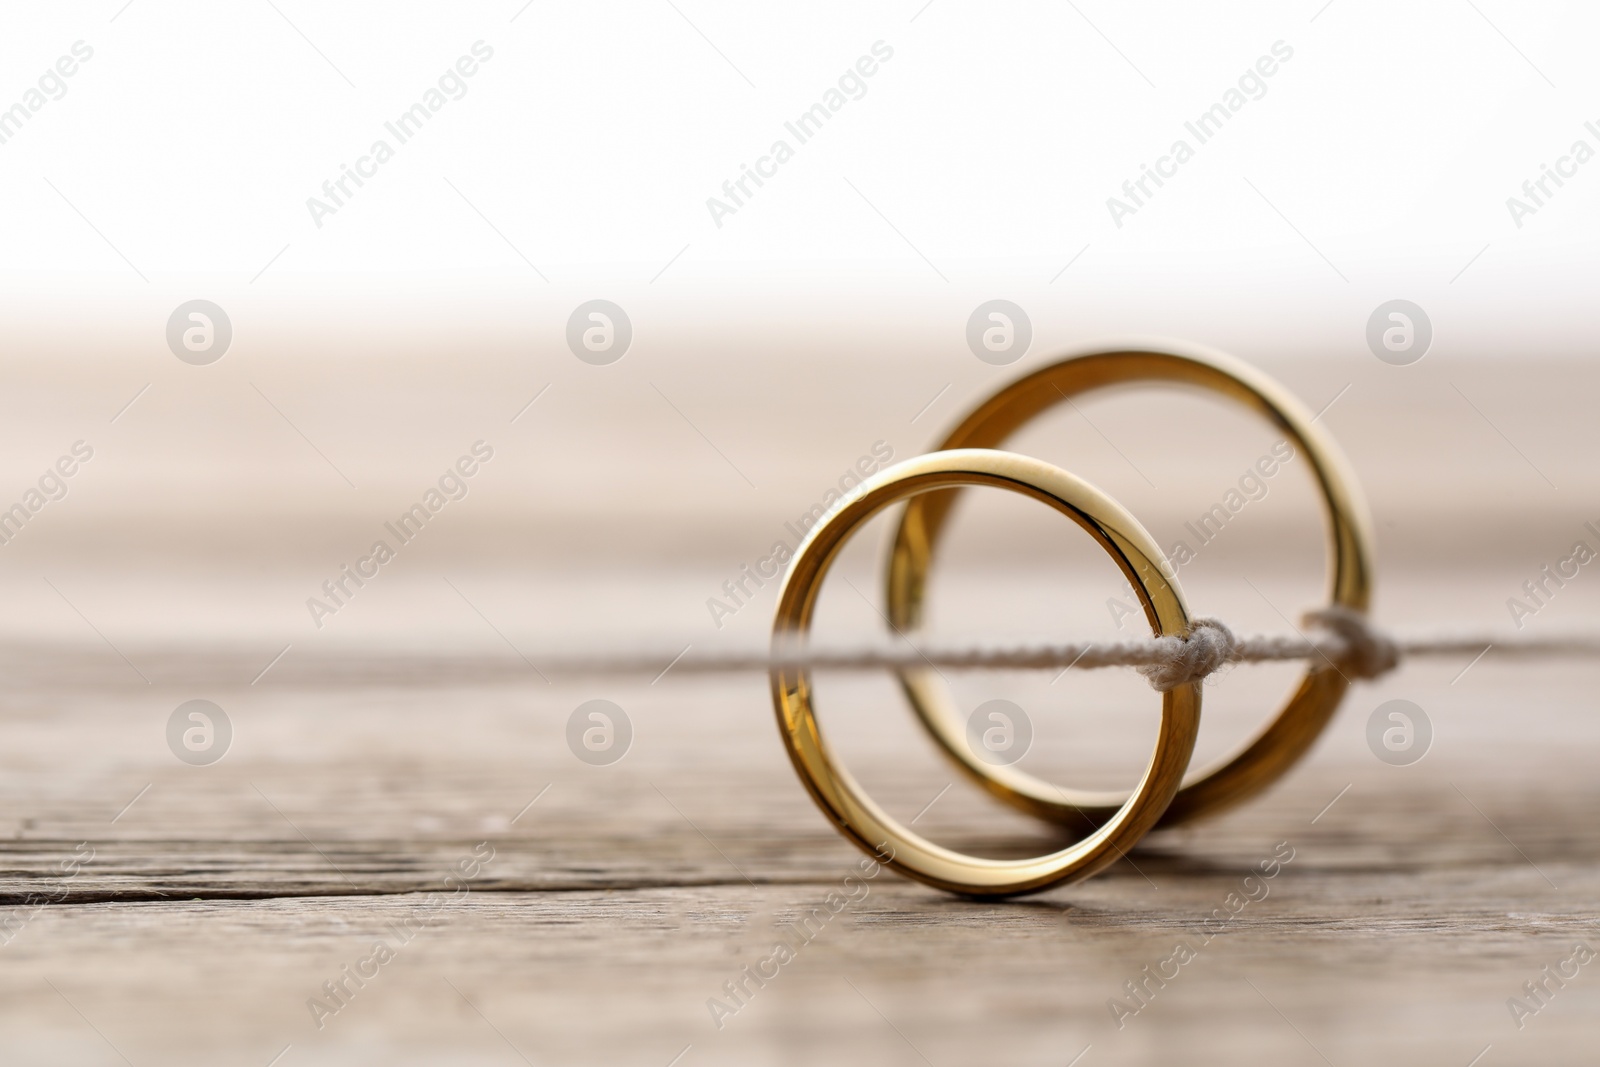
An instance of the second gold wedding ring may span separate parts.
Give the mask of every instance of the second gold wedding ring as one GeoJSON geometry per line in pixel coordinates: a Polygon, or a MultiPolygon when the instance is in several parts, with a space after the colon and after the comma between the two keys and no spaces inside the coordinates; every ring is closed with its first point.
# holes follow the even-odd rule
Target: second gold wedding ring
{"type": "MultiPolygon", "coordinates": [[[[1093,391],[1126,383],[1163,382],[1195,387],[1229,398],[1266,417],[1307,460],[1323,503],[1327,525],[1329,604],[1364,613],[1370,596],[1372,549],[1365,505],[1334,444],[1320,432],[1314,418],[1287,390],[1246,364],[1214,351],[1118,350],[1091,353],[1057,362],[1008,385],[978,406],[937,446],[938,450],[1000,447],[1011,434],[1051,407],[1093,391]]],[[[1174,825],[1207,815],[1252,797],[1276,780],[1307,752],[1335,712],[1349,681],[1330,665],[1313,665],[1269,724],[1235,756],[1196,774],[1177,792],[1160,825],[1174,825]]],[[[995,766],[977,759],[966,742],[964,722],[944,681],[931,669],[914,669],[901,672],[902,685],[921,720],[948,755],[991,794],[1021,810],[1071,827],[1102,823],[1124,808],[1121,796],[1072,790],[1040,780],[1012,766],[995,766]]],[[[896,631],[914,631],[923,619],[925,581],[957,492],[946,490],[916,496],[908,502],[895,537],[887,575],[889,620],[896,631]]]]}

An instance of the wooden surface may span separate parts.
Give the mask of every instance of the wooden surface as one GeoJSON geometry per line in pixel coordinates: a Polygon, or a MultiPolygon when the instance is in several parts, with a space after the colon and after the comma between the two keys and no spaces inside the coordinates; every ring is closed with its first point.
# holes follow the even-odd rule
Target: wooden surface
{"type": "MultiPolygon", "coordinates": [[[[771,953],[774,939],[844,886],[859,857],[823,821],[786,766],[762,678],[587,679],[546,685],[488,633],[476,650],[421,659],[373,648],[290,656],[254,686],[247,681],[265,657],[245,648],[89,642],[14,649],[7,654],[4,879],[12,936],[0,949],[0,1046],[6,1063],[119,1064],[481,1064],[791,1064],[839,1061],[895,1064],[1376,1063],[1593,1063],[1600,1005],[1600,964],[1584,967],[1518,1030],[1506,1002],[1581,942],[1600,947],[1600,790],[1591,667],[1497,664],[1424,663],[1355,691],[1315,755],[1269,796],[1216,821],[1157,836],[1116,868],[1086,883],[1012,903],[968,903],[883,873],[718,1029],[706,1002],[771,953]],[[208,768],[178,763],[161,733],[172,707],[202,693],[228,709],[236,734],[228,756],[208,768]],[[597,694],[628,708],[636,736],[627,757],[607,768],[580,764],[563,742],[567,714],[597,694]],[[1388,767],[1366,748],[1366,717],[1380,701],[1400,695],[1427,707],[1437,736],[1421,763],[1388,767]],[[320,1029],[307,1003],[410,916],[417,932],[320,1029]],[[1106,1003],[1183,942],[1197,955],[1120,1029],[1106,1003]],[[1253,868],[1286,847],[1294,858],[1226,925],[1204,926],[1253,868]],[[441,903],[445,876],[486,840],[494,860],[441,903]],[[94,856],[69,879],[59,869],[82,841],[94,856]]],[[[909,820],[938,795],[917,828],[955,846],[1001,854],[1050,847],[1050,836],[956,783],[874,681],[818,679],[855,768],[890,810],[909,820]]],[[[1268,700],[1234,675],[1207,696],[1229,735],[1210,739],[1216,752],[1242,737],[1268,700]]],[[[1134,756],[1148,694],[1131,676],[1104,673],[1084,692],[1110,693],[1134,756]]],[[[1074,747],[1108,743],[1038,715],[1042,767],[1074,747]]],[[[1389,587],[1419,609],[1442,591],[1427,577],[1389,587]]]]}
{"type": "MultiPolygon", "coordinates": [[[[471,9],[503,59],[337,219],[307,221],[303,198],[427,81],[462,32],[443,5],[366,19],[348,5],[236,5],[250,25],[115,5],[16,5],[0,48],[29,79],[81,35],[100,57],[5,150],[7,300],[0,300],[0,512],[81,441],[95,452],[0,554],[0,1067],[604,1064],[1057,1067],[1147,1063],[1463,1067],[1600,1062],[1600,962],[1589,963],[1519,1028],[1506,1003],[1582,942],[1600,949],[1600,728],[1593,665],[1427,662],[1353,691],[1322,742],[1273,792],[1216,821],[1159,835],[1097,879],[1017,902],[975,904],[882,875],[719,1028],[708,1004],[841,886],[860,858],[823,820],[787,766],[762,677],[541,679],[530,663],[558,644],[604,649],[762,642],[772,586],[718,629],[705,605],[883,444],[899,460],[923,451],[995,387],[1081,345],[1162,334],[1224,348],[1282,380],[1341,442],[1372,505],[1379,546],[1375,615],[1386,624],[1509,627],[1506,600],[1600,525],[1592,175],[1527,219],[1506,219],[1503,199],[1577,135],[1587,34],[1508,3],[1381,9],[1348,4],[1196,12],[1213,34],[1170,38],[1080,4],[1018,29],[971,5],[806,9],[804,25],[757,27],[673,1],[597,24],[576,4],[471,9]],[[1100,199],[1281,31],[1302,58],[1150,211],[1107,230],[1100,199]],[[880,30],[901,58],[754,207],[708,224],[700,200],[880,30]],[[495,456],[333,619],[311,619],[305,604],[482,441],[495,456]],[[620,763],[590,767],[567,748],[568,715],[594,697],[624,705],[636,735],[620,763]],[[1395,367],[1368,349],[1368,317],[1399,295],[1426,305],[1434,340],[1421,362],[1395,367]],[[192,698],[223,706],[236,733],[220,763],[190,767],[167,748],[168,716],[192,698]],[[1420,763],[1390,767],[1367,747],[1368,716],[1401,697],[1426,708],[1436,736],[1420,763]],[[594,367],[567,346],[568,316],[596,296],[620,302],[636,332],[624,359],[594,367]],[[998,296],[1026,306],[1033,343],[1005,368],[976,357],[964,334],[972,308],[998,296]],[[178,304],[202,296],[225,307],[234,337],[210,366],[175,358],[163,331],[178,304]],[[307,1006],[407,921],[422,927],[330,1018],[307,1006]],[[1198,952],[1130,1019],[1107,1007],[1182,942],[1198,952]],[[1213,937],[1206,923],[1280,847],[1295,857],[1213,937]],[[493,848],[463,894],[438,902],[448,873],[493,848]]],[[[1074,401],[1010,442],[1102,486],[1170,547],[1274,445],[1274,431],[1212,401],[1140,389],[1074,401]]],[[[933,612],[954,641],[1107,634],[1122,583],[1090,545],[1064,549],[1060,516],[1015,500],[988,504],[950,539],[933,612]]],[[[1059,843],[951,776],[885,679],[819,677],[819,714],[852,769],[883,806],[940,842],[1005,855],[1059,843]]],[[[1321,545],[1304,461],[1296,461],[1181,573],[1191,607],[1251,631],[1281,632],[1320,595],[1321,545]]],[[[1148,750],[1153,697],[1135,676],[959,678],[962,707],[1001,695],[1028,707],[1037,731],[1025,768],[1085,788],[1127,787],[1148,750]]],[[[1231,673],[1207,691],[1199,759],[1217,759],[1263,722],[1294,672],[1280,664],[1231,673]]],[[[875,629],[876,557],[842,560],[817,628],[839,642],[875,629]]],[[[1589,566],[1527,625],[1548,632],[1600,618],[1600,580],[1589,566]]]]}

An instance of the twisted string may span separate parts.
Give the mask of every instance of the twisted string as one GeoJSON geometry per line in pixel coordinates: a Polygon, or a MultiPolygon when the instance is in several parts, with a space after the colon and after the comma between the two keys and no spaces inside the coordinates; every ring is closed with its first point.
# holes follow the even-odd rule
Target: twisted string
{"type": "Polygon", "coordinates": [[[858,670],[1095,669],[1113,667],[1135,667],[1157,691],[1165,692],[1202,679],[1236,663],[1310,661],[1314,668],[1336,670],[1350,680],[1374,679],[1392,670],[1403,660],[1416,657],[1481,656],[1490,651],[1520,657],[1600,658],[1600,635],[1529,636],[1497,633],[1396,636],[1386,633],[1350,609],[1334,607],[1307,612],[1295,635],[1237,635],[1219,619],[1193,618],[1188,634],[1107,641],[1082,641],[999,647],[949,648],[919,645],[906,637],[897,645],[831,649],[795,642],[775,641],[771,651],[695,653],[692,643],[679,652],[539,659],[536,666],[544,674],[651,674],[658,680],[669,673],[765,672],[779,668],[858,670]]]}

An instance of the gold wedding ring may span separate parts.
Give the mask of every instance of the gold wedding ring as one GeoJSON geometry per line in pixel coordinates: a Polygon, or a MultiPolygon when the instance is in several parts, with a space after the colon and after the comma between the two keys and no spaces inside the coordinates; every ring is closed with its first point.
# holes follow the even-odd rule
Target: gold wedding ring
{"type": "MultiPolygon", "coordinates": [[[[1335,446],[1315,425],[1314,417],[1279,384],[1234,358],[1204,349],[1179,352],[1128,350],[1096,352],[1059,361],[1003,388],[971,412],[936,448],[942,451],[999,447],[1013,432],[1053,406],[1098,389],[1133,382],[1167,382],[1196,387],[1232,399],[1265,416],[1310,462],[1327,520],[1329,603],[1364,613],[1370,598],[1372,554],[1370,528],[1364,501],[1335,446]]],[[[1261,792],[1303,757],[1332,717],[1349,681],[1331,665],[1312,665],[1272,722],[1237,754],[1195,776],[1177,792],[1158,825],[1174,825],[1217,812],[1261,792]]],[[[996,766],[978,759],[966,744],[964,723],[944,681],[931,669],[902,670],[901,683],[920,718],[946,753],[990,793],[1018,809],[1068,826],[1099,825],[1127,810],[1121,796],[1066,790],[1010,766],[996,766]]],[[[952,487],[910,498],[895,536],[887,577],[890,624],[898,631],[914,631],[922,621],[926,576],[957,493],[952,487]]],[[[1158,550],[1154,556],[1169,578],[1173,570],[1158,550]]]]}
{"type": "MultiPolygon", "coordinates": [[[[799,666],[773,667],[771,675],[777,720],[790,758],[811,795],[844,836],[879,861],[911,877],[946,890],[976,896],[1005,896],[1038,891],[1091,876],[1133,847],[1161,818],[1180,786],[1197,738],[1201,698],[1198,683],[1189,683],[1163,694],[1160,730],[1152,756],[1137,786],[1127,798],[1110,805],[1089,835],[1066,849],[1030,859],[1000,860],[970,856],[933,844],[894,819],[869,798],[828,747],[815,716],[809,671],[799,666]]],[[[1109,553],[1130,582],[1156,635],[1188,633],[1188,614],[1178,587],[1163,572],[1163,557],[1154,539],[1127,510],[1088,483],[1039,459],[985,449],[959,448],[913,458],[871,476],[812,529],[798,548],[779,593],[773,633],[774,653],[784,653],[807,636],[823,578],[845,542],[866,521],[896,501],[948,499],[950,488],[972,485],[1000,487],[1039,500],[1075,521],[1109,553]]],[[[920,607],[920,596],[905,603],[920,607]]]]}

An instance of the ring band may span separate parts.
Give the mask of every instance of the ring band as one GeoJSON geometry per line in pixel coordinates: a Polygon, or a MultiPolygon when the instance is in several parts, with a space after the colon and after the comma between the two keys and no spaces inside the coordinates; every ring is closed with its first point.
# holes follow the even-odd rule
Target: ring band
{"type": "MultiPolygon", "coordinates": [[[[1371,593],[1371,535],[1364,501],[1337,448],[1314,424],[1314,417],[1282,386],[1245,364],[1219,352],[1197,349],[1181,353],[1143,350],[1097,352],[1059,361],[1005,387],[978,406],[937,446],[938,450],[1000,447],[1010,434],[1053,406],[1094,390],[1124,383],[1151,381],[1185,384],[1230,398],[1265,416],[1308,458],[1324,505],[1327,522],[1329,602],[1334,605],[1365,613],[1371,593]]],[[[1263,791],[1305,755],[1335,713],[1349,682],[1338,670],[1310,668],[1290,698],[1267,727],[1234,756],[1195,775],[1178,793],[1158,825],[1171,826],[1212,814],[1263,791]]],[[[918,669],[901,671],[901,684],[921,720],[948,755],[992,794],[1016,808],[1065,825],[1100,824],[1120,808],[1119,795],[1067,790],[1008,766],[995,766],[977,759],[966,746],[964,728],[950,693],[933,671],[918,669]]],[[[887,575],[889,619],[895,630],[914,631],[923,617],[925,581],[957,492],[944,490],[909,500],[895,537],[887,575]]]]}
{"type": "MultiPolygon", "coordinates": [[[[1004,896],[1038,891],[1091,876],[1133,847],[1159,820],[1180,786],[1197,738],[1201,698],[1199,684],[1190,682],[1162,695],[1161,733],[1137,787],[1086,838],[1061,851],[1025,860],[998,860],[969,856],[934,844],[895,820],[868,797],[847,770],[837,763],[816,722],[808,670],[785,665],[771,670],[775,709],[787,752],[810,795],[846,837],[878,861],[934,887],[975,896],[1004,896]]],[[[1188,633],[1188,615],[1178,587],[1161,573],[1162,554],[1152,536],[1120,505],[1086,482],[1043,461],[1010,453],[980,449],[946,450],[908,460],[871,476],[810,532],[795,553],[779,594],[773,632],[774,652],[782,652],[808,634],[822,581],[844,543],[864,522],[897,501],[959,486],[982,485],[1011,490],[1041,501],[1074,520],[1110,554],[1134,588],[1156,635],[1188,633]]]]}

